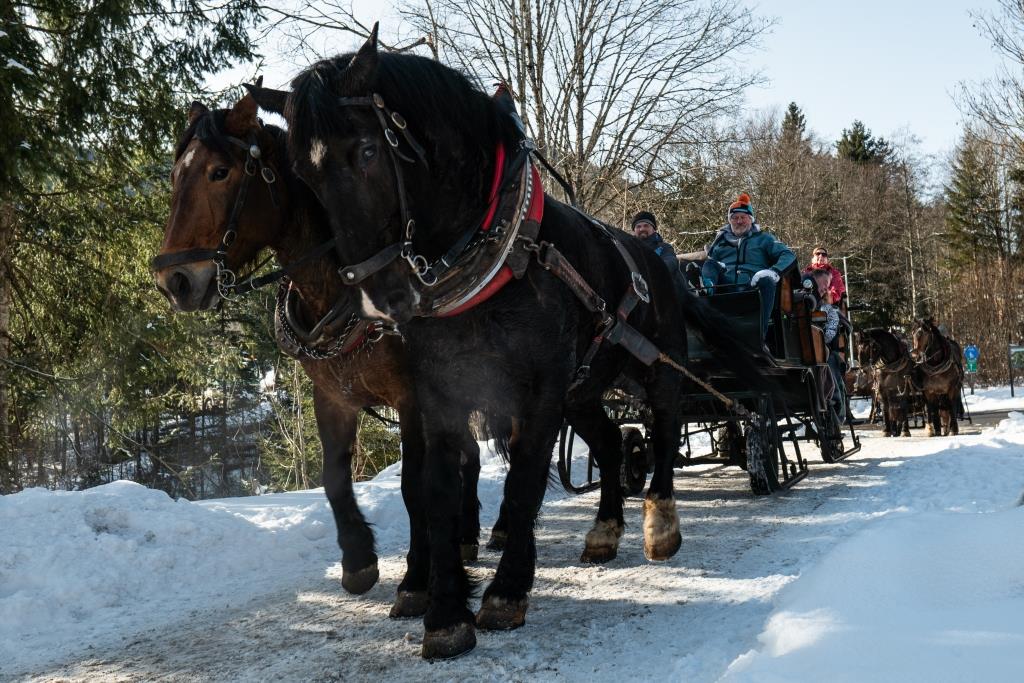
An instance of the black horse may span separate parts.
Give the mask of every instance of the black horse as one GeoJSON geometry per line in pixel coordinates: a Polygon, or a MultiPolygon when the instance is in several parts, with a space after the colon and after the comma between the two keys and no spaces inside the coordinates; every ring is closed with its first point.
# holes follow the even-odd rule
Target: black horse
{"type": "Polygon", "coordinates": [[[863,332],[860,337],[860,350],[864,355],[859,359],[863,365],[873,365],[875,372],[875,399],[879,405],[883,418],[885,436],[910,436],[908,415],[911,398],[915,390],[912,379],[913,363],[905,344],[890,331],[883,328],[871,328],[863,332]]]}
{"type": "Polygon", "coordinates": [[[964,372],[961,360],[962,356],[959,344],[942,334],[931,318],[916,321],[912,335],[918,382],[924,395],[927,411],[927,430],[929,436],[958,435],[958,414],[961,408],[960,401],[964,372]]]}
{"type": "MultiPolygon", "coordinates": [[[[482,294],[450,315],[438,315],[434,284],[470,243],[502,238],[485,227],[507,181],[496,181],[523,160],[524,139],[515,119],[458,73],[432,60],[410,55],[377,54],[376,31],[358,52],[315,64],[293,80],[291,93],[252,89],[263,107],[284,113],[289,125],[289,149],[295,168],[326,208],[343,262],[342,280],[358,287],[365,315],[399,325],[406,340],[427,442],[425,485],[420,502],[428,511],[431,561],[423,654],[427,658],[456,656],[475,646],[475,628],[508,629],[523,625],[537,560],[533,527],[542,502],[553,445],[564,416],[587,442],[603,473],[619,472],[622,436],[601,408],[601,394],[623,372],[643,385],[653,416],[654,473],[644,506],[644,553],[652,560],[669,559],[682,544],[673,495],[673,465],[681,435],[677,402],[683,378],[673,367],[685,361],[685,321],[696,325],[713,346],[730,350],[733,367],[755,380],[757,368],[723,328],[712,328],[695,298],[679,306],[669,272],[655,254],[624,233],[604,226],[550,197],[523,204],[520,212],[540,223],[536,236],[522,234],[511,243],[507,262],[513,275],[480,286],[482,294]],[[472,410],[503,412],[515,418],[518,429],[509,443],[510,469],[505,486],[506,545],[476,620],[466,605],[471,586],[458,557],[458,439],[472,410]],[[633,354],[605,339],[630,338],[633,354]],[[636,330],[654,345],[636,341],[636,330]]],[[[587,536],[585,558],[600,561],[612,557],[624,528],[622,493],[616,477],[604,476],[596,524],[587,536]]],[[[498,227],[512,230],[515,217],[498,227]]]]}

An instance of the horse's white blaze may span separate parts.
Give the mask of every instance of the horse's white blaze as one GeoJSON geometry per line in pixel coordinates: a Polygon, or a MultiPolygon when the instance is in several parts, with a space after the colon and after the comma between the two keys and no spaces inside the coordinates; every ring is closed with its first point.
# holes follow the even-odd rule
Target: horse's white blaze
{"type": "Polygon", "coordinates": [[[187,169],[191,163],[196,152],[195,148],[192,148],[182,156],[182,157],[175,166],[172,173],[175,180],[177,177],[183,169],[187,169]]]}
{"type": "Polygon", "coordinates": [[[377,309],[366,291],[360,288],[361,298],[361,304],[364,315],[368,317],[382,319],[389,322],[393,322],[393,319],[387,314],[377,309]]]}
{"type": "Polygon", "coordinates": [[[327,150],[323,142],[319,139],[313,139],[310,149],[310,159],[315,168],[319,169],[321,166],[327,150]]]}

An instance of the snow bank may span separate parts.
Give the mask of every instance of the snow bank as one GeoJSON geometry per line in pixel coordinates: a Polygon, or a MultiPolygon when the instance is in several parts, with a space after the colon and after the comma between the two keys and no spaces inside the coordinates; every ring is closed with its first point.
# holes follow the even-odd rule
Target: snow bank
{"type": "MultiPolygon", "coordinates": [[[[333,517],[322,488],[309,491],[202,501],[171,500],[164,492],[121,481],[79,492],[60,492],[32,489],[0,498],[0,527],[3,531],[4,551],[0,556],[0,675],[71,653],[67,650],[114,642],[146,628],[172,623],[193,611],[233,607],[316,575],[340,560],[333,517]]],[[[374,529],[379,553],[402,554],[408,544],[408,520],[400,490],[401,462],[381,472],[374,480],[355,484],[359,506],[374,529]]],[[[486,444],[481,444],[482,467],[479,488],[483,521],[496,518],[507,467],[486,444]]]]}
{"type": "Polygon", "coordinates": [[[776,607],[758,638],[760,647],[736,658],[721,680],[730,682],[809,681],[1019,681],[1024,634],[1024,573],[1024,507],[1020,507],[1024,488],[1024,414],[1012,413],[998,427],[973,440],[955,439],[946,450],[915,462],[902,473],[900,485],[908,500],[904,509],[876,520],[838,545],[777,595],[776,607]]]}
{"type": "Polygon", "coordinates": [[[970,410],[978,412],[991,411],[997,411],[1024,410],[1024,387],[1015,386],[1015,396],[1011,398],[1009,386],[976,388],[973,395],[965,384],[966,401],[970,410]]]}
{"type": "Polygon", "coordinates": [[[839,546],[821,562],[781,592],[777,607],[759,638],[762,649],[737,659],[723,680],[728,681],[822,680],[839,681],[1019,681],[1024,632],[1024,584],[1020,568],[1024,565],[1024,508],[1016,508],[986,515],[928,513],[881,521],[839,546]]]}
{"type": "Polygon", "coordinates": [[[216,505],[208,506],[173,500],[164,493],[123,480],[81,492],[56,492],[34,489],[0,498],[0,526],[4,531],[4,552],[0,557],[0,663],[16,666],[20,659],[91,638],[126,632],[198,607],[233,606],[251,596],[273,588],[283,578],[316,570],[311,555],[320,556],[308,539],[321,537],[322,515],[308,513],[323,503],[292,506],[290,515],[282,514],[275,525],[216,510],[216,505]],[[245,575],[247,588],[240,593],[233,577],[245,575]]]}

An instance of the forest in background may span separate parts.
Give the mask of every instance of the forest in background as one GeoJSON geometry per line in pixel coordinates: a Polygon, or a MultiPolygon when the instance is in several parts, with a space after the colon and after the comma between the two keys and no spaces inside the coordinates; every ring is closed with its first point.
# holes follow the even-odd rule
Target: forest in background
{"type": "MultiPolygon", "coordinates": [[[[0,10],[0,494],[35,486],[74,490],[125,477],[190,499],[319,486],[321,455],[312,412],[310,384],[298,364],[277,351],[270,324],[274,292],[256,292],[215,312],[175,315],[153,285],[148,263],[158,248],[169,204],[171,154],[192,99],[224,105],[241,96],[239,87],[210,91],[216,75],[239,65],[257,74],[269,35],[283,42],[298,67],[323,55],[322,44],[352,45],[369,30],[340,3],[326,2],[289,12],[248,0],[213,3],[155,0],[133,3],[14,2],[0,10]]],[[[1006,383],[1006,344],[1024,340],[1022,243],[1024,228],[1024,9],[1008,0],[976,23],[1006,59],[1006,69],[986,82],[960,88],[958,103],[969,123],[948,159],[925,158],[908,130],[886,140],[850,111],[850,125],[838,140],[819,139],[796,101],[784,112],[744,112],[743,93],[761,80],[743,60],[771,30],[771,23],[732,0],[587,0],[508,4],[484,0],[410,0],[398,4],[404,24],[384,45],[441,60],[473,76],[487,90],[499,78],[510,83],[529,132],[574,188],[585,209],[618,226],[640,209],[656,212],[662,234],[682,252],[700,247],[724,223],[725,209],[740,191],[752,194],[759,223],[791,245],[805,264],[814,245],[825,244],[848,276],[857,326],[907,326],[913,319],[932,315],[960,341],[981,347],[980,380],[1006,383]]],[[[368,416],[362,421],[356,477],[371,476],[399,455],[395,429],[368,416]]]]}

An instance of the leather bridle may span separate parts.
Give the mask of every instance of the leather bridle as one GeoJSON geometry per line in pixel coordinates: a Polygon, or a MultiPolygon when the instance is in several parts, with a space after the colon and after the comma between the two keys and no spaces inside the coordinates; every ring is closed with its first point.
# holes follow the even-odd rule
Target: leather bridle
{"type": "Polygon", "coordinates": [[[274,186],[276,175],[272,169],[263,163],[261,150],[253,133],[248,142],[232,136],[222,136],[224,140],[246,151],[246,157],[242,182],[235,199],[234,205],[224,228],[220,244],[214,249],[196,248],[155,256],[150,263],[151,270],[155,271],[174,266],[211,260],[215,263],[217,270],[216,279],[219,295],[226,300],[242,293],[242,285],[250,285],[243,290],[247,291],[261,285],[251,285],[249,278],[244,282],[238,282],[236,274],[227,267],[227,251],[238,235],[237,227],[241,212],[244,207],[252,179],[258,174],[267,186],[274,206],[278,206],[274,186]]]}
{"type": "Polygon", "coordinates": [[[385,138],[394,174],[396,191],[404,233],[402,241],[389,245],[369,258],[357,264],[340,268],[338,272],[344,284],[354,286],[383,269],[400,257],[405,261],[422,284],[429,287],[437,283],[438,277],[425,257],[415,253],[412,243],[415,232],[415,221],[412,216],[401,162],[414,163],[417,159],[429,170],[429,165],[423,148],[409,131],[406,120],[399,113],[388,108],[380,94],[374,92],[371,96],[355,97],[338,97],[337,104],[343,107],[368,107],[374,113],[385,138]],[[417,158],[412,158],[402,152],[400,146],[399,133],[417,158]]]}

